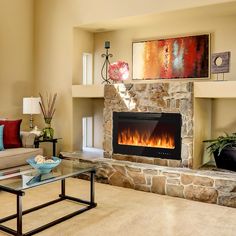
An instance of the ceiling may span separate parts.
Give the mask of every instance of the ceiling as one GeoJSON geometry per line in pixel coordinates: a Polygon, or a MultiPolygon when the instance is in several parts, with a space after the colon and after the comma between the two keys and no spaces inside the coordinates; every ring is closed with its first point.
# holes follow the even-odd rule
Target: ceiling
{"type": "Polygon", "coordinates": [[[122,29],[126,29],[130,27],[138,27],[148,25],[155,23],[156,24],[163,21],[167,19],[188,19],[189,17],[194,18],[200,18],[204,16],[213,17],[223,17],[236,15],[236,1],[224,3],[206,6],[202,7],[198,7],[181,10],[171,11],[169,12],[152,14],[135,16],[130,17],[126,17],[113,20],[97,22],[92,24],[80,25],[79,27],[92,32],[102,32],[115,30],[122,29]]]}

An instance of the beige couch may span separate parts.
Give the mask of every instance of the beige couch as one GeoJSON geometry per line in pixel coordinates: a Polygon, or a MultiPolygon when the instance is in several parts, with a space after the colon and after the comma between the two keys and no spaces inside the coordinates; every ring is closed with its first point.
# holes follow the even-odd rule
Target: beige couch
{"type": "Polygon", "coordinates": [[[27,164],[26,161],[29,158],[33,157],[37,155],[43,155],[43,150],[40,148],[34,148],[34,144],[35,134],[28,132],[21,132],[22,147],[20,148],[16,148],[6,149],[2,151],[0,151],[0,169],[5,169],[18,166],[27,164]]]}

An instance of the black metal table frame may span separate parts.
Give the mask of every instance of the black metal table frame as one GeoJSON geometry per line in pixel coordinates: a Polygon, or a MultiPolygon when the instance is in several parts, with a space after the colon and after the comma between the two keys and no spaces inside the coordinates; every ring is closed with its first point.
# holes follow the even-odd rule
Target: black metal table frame
{"type": "Polygon", "coordinates": [[[37,206],[26,210],[22,211],[22,198],[25,194],[25,192],[23,191],[14,190],[7,188],[3,186],[0,186],[0,190],[6,191],[6,192],[14,194],[17,196],[17,213],[6,217],[1,219],[0,218],[0,230],[1,230],[10,234],[20,236],[29,236],[35,234],[64,221],[84,212],[93,208],[97,206],[97,205],[94,201],[95,192],[94,189],[94,182],[95,170],[89,170],[90,174],[90,201],[84,200],[70,196],[66,195],[65,190],[65,181],[66,177],[62,179],[61,180],[61,194],[59,194],[59,198],[56,199],[37,206]],[[69,200],[87,205],[81,209],[64,216],[48,223],[23,234],[22,223],[22,216],[29,213],[43,208],[48,206],[59,202],[64,200],[69,200]],[[7,221],[14,219],[15,218],[17,218],[17,230],[14,230],[1,224],[7,221]]]}
{"type": "Polygon", "coordinates": [[[58,139],[62,139],[60,138],[54,138],[52,139],[46,139],[40,140],[36,139],[34,143],[35,147],[35,148],[39,148],[40,143],[48,142],[53,144],[53,152],[52,150],[53,156],[56,156],[56,145],[58,141],[58,139]]]}

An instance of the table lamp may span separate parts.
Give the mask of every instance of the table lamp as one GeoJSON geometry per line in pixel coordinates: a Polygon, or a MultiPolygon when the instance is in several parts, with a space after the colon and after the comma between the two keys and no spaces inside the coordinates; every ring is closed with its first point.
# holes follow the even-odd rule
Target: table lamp
{"type": "Polygon", "coordinates": [[[30,116],[30,129],[33,129],[34,125],[33,127],[33,115],[36,114],[40,114],[41,112],[40,106],[39,104],[40,100],[41,102],[40,97],[25,97],[27,98],[23,98],[23,114],[29,114],[30,116]]]}

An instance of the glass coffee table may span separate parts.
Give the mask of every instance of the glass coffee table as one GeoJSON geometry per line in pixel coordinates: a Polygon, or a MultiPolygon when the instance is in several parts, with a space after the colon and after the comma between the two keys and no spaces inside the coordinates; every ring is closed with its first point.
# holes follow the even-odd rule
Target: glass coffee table
{"type": "Polygon", "coordinates": [[[48,174],[39,174],[39,172],[28,165],[13,169],[6,170],[4,171],[0,171],[0,191],[4,191],[16,195],[17,203],[17,213],[0,219],[0,230],[1,230],[13,235],[22,235],[27,236],[35,234],[48,228],[95,207],[97,205],[94,201],[94,196],[95,192],[94,187],[94,178],[96,170],[96,166],[86,163],[82,163],[77,160],[62,160],[59,166],[54,169],[48,174]],[[23,234],[22,224],[23,226],[22,216],[29,213],[48,206],[60,202],[64,200],[68,200],[83,204],[83,208],[76,211],[53,221],[30,231],[23,234]],[[23,211],[22,208],[22,198],[25,194],[25,190],[46,184],[51,183],[57,181],[61,181],[61,187],[59,197],[56,199],[34,207],[23,211]],[[90,174],[90,200],[85,200],[66,195],[66,178],[78,176],[80,174],[90,174]],[[1,224],[15,218],[17,219],[17,226],[15,230],[1,224]]]}

